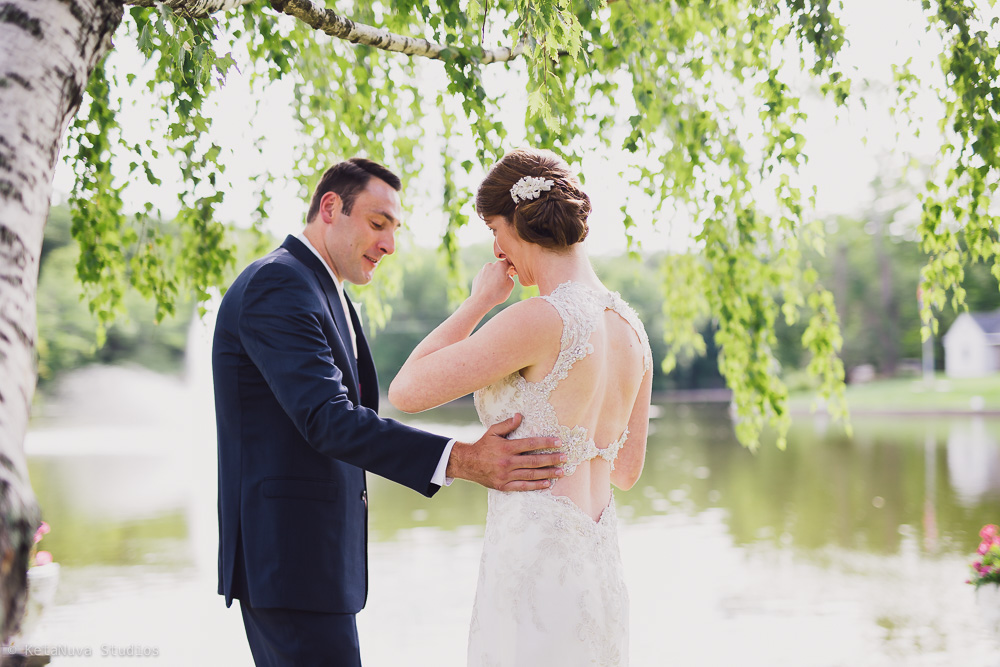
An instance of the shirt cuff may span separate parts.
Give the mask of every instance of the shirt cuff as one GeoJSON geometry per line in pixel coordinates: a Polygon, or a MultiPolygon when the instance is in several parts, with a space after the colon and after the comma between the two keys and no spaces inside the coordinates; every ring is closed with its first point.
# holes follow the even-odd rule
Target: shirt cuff
{"type": "Polygon", "coordinates": [[[438,487],[450,486],[455,478],[446,477],[447,466],[452,449],[457,440],[451,439],[447,444],[443,451],[441,458],[431,479],[431,483],[440,486],[438,487]]]}

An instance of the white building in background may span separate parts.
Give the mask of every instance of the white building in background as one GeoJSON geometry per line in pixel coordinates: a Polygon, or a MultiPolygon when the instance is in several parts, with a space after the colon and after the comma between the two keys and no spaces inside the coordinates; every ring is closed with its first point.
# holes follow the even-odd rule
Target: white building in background
{"type": "Polygon", "coordinates": [[[967,312],[960,314],[943,338],[946,375],[950,377],[978,377],[1000,372],[1000,309],[989,313],[971,313],[967,312]]]}

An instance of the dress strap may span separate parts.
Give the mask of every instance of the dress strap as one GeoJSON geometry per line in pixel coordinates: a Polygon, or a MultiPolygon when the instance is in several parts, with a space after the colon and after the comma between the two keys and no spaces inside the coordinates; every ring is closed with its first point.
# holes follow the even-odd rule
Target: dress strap
{"type": "Polygon", "coordinates": [[[616,292],[603,292],[595,290],[583,284],[571,281],[559,285],[551,294],[540,297],[555,307],[563,322],[560,352],[551,372],[539,383],[547,393],[551,393],[562,379],[566,378],[574,363],[594,352],[590,338],[597,326],[598,318],[607,309],[613,310],[627,322],[639,338],[643,351],[644,373],[652,369],[652,356],[647,334],[641,321],[632,307],[616,292]]]}
{"type": "Polygon", "coordinates": [[[627,426],[619,438],[619,439],[602,449],[597,449],[598,455],[610,464],[610,470],[613,471],[615,467],[614,463],[620,451],[626,442],[629,434],[627,426]]]}
{"type": "Polygon", "coordinates": [[[603,309],[603,304],[594,304],[593,291],[579,283],[568,282],[560,285],[549,295],[541,297],[553,306],[559,314],[563,322],[560,351],[552,369],[540,383],[547,394],[552,392],[561,380],[566,379],[573,364],[595,351],[589,339],[596,328],[597,323],[595,315],[603,309]]]}
{"type": "Polygon", "coordinates": [[[639,338],[643,349],[644,361],[644,372],[648,372],[652,367],[652,356],[647,333],[640,319],[632,307],[622,299],[619,293],[615,292],[610,294],[613,305],[611,307],[630,325],[639,338]]]}

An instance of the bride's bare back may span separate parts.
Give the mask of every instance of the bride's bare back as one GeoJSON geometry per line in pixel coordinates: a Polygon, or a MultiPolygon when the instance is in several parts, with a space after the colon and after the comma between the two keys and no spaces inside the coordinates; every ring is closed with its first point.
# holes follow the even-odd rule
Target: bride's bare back
{"type": "MultiPolygon", "coordinates": [[[[629,423],[645,373],[644,332],[638,331],[615,310],[605,308],[588,340],[594,352],[575,362],[566,378],[560,382],[549,398],[561,424],[571,427],[580,426],[591,436],[597,448],[606,451],[616,443],[628,428],[630,432],[614,462],[617,469],[629,464],[621,456],[628,447],[645,447],[646,433],[630,430],[629,423]]],[[[610,499],[610,485],[613,475],[610,462],[600,456],[579,463],[571,474],[555,483],[553,494],[566,496],[597,521],[610,499]]],[[[536,373],[532,372],[525,378],[531,382],[536,373]]]]}
{"type": "Polygon", "coordinates": [[[515,377],[477,393],[477,408],[503,404],[524,412],[523,430],[534,435],[556,435],[570,458],[564,466],[566,477],[556,482],[551,493],[567,497],[596,521],[610,501],[610,483],[629,488],[638,476],[644,456],[651,377],[651,357],[645,332],[633,310],[616,294],[575,282],[567,282],[554,289],[551,295],[542,297],[557,312],[562,324],[558,342],[535,338],[533,344],[551,346],[552,352],[545,360],[524,369],[515,377]],[[503,386],[514,390],[507,396],[486,396],[500,391],[503,386]]]}

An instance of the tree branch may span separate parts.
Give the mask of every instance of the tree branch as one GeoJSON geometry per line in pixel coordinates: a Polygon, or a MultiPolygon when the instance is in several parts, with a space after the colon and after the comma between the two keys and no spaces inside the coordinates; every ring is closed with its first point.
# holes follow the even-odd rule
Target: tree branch
{"type": "MultiPolygon", "coordinates": [[[[355,43],[413,56],[421,56],[433,59],[441,59],[441,54],[447,47],[424,39],[401,36],[380,28],[354,22],[310,0],[270,0],[276,10],[299,19],[315,29],[320,30],[331,36],[355,43]]],[[[178,15],[193,18],[203,18],[213,13],[227,11],[255,1],[251,0],[163,0],[162,4],[178,15]]],[[[502,47],[483,51],[479,63],[484,64],[509,61],[522,54],[526,43],[526,35],[522,36],[515,48],[502,47]]],[[[157,0],[125,0],[124,4],[133,6],[150,7],[160,4],[157,0]]]]}
{"type": "MultiPolygon", "coordinates": [[[[441,59],[441,53],[448,47],[420,38],[406,37],[392,33],[387,30],[357,23],[337,14],[330,9],[317,5],[311,0],[271,0],[272,6],[279,11],[295,17],[314,28],[327,34],[356,44],[360,44],[413,56],[421,56],[433,59],[441,59]]],[[[484,64],[509,61],[523,53],[526,39],[522,38],[513,49],[504,47],[484,51],[478,62],[484,64]]],[[[211,0],[199,0],[205,2],[211,0]]]]}

